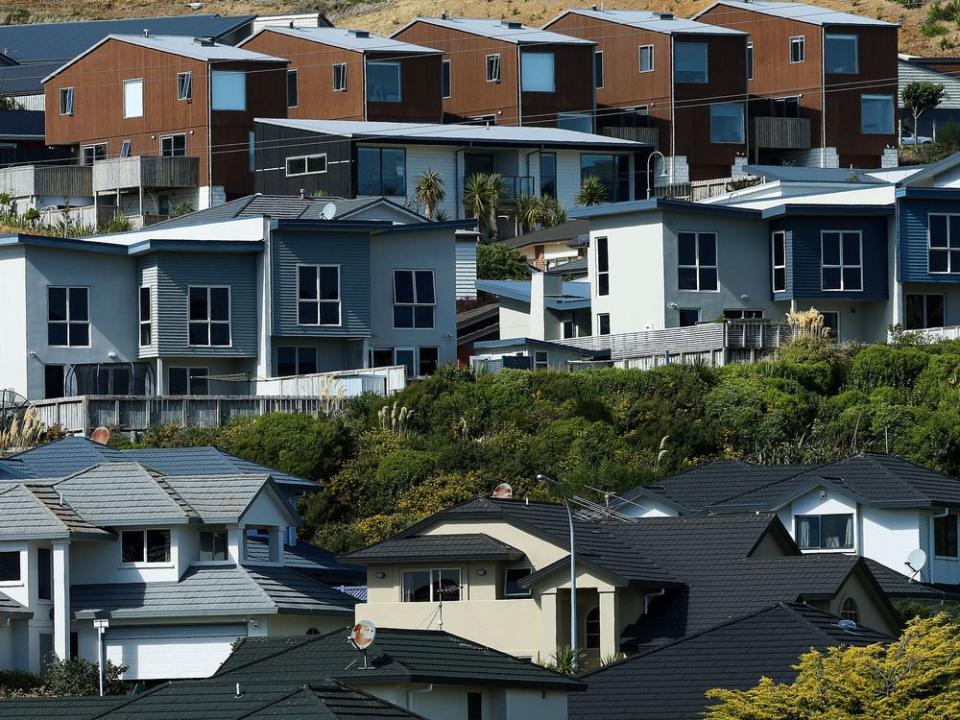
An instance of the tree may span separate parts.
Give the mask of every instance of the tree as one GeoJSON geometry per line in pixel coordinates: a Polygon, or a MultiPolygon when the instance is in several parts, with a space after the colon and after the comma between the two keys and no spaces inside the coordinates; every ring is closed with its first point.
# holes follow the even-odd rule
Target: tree
{"type": "Polygon", "coordinates": [[[589,175],[583,179],[580,190],[576,199],[577,204],[583,206],[591,206],[600,204],[607,201],[607,189],[599,177],[595,175],[589,175]]]}
{"type": "Polygon", "coordinates": [[[544,227],[554,227],[566,223],[568,219],[566,211],[556,198],[551,195],[543,195],[540,199],[541,206],[543,210],[543,218],[542,223],[544,227]]]}
{"type": "Polygon", "coordinates": [[[942,100],[944,93],[944,88],[942,84],[925,81],[916,81],[908,84],[902,89],[902,96],[904,107],[913,115],[913,124],[912,128],[915,138],[919,133],[919,118],[926,111],[936,108],[942,100]]]}
{"type": "Polygon", "coordinates": [[[440,203],[445,199],[446,195],[442,176],[436,171],[429,169],[419,175],[415,190],[416,198],[424,207],[426,216],[432,220],[437,220],[437,210],[440,203]]]}
{"type": "Polygon", "coordinates": [[[506,188],[503,176],[498,173],[489,174],[475,173],[468,178],[465,185],[464,200],[472,216],[477,219],[481,229],[489,236],[496,236],[496,214],[506,193],[506,188]]]}
{"type": "Polygon", "coordinates": [[[754,687],[745,691],[720,689],[709,691],[707,696],[721,701],[707,710],[706,720],[851,720],[862,718],[877,720],[912,720],[916,718],[947,718],[960,716],[960,626],[944,612],[932,618],[918,618],[911,621],[900,638],[889,645],[851,646],[832,648],[825,652],[813,650],[800,657],[797,678],[791,683],[778,684],[765,677],[754,687]]]}
{"type": "Polygon", "coordinates": [[[528,260],[518,249],[510,248],[499,242],[479,245],[477,251],[477,275],[479,279],[506,280],[528,280],[530,276],[528,260]]]}

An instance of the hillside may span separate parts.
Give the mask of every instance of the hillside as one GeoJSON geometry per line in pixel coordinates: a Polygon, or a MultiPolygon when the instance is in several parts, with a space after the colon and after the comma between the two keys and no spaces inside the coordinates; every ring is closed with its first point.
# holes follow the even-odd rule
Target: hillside
{"type": "MultiPolygon", "coordinates": [[[[416,15],[438,15],[442,10],[461,16],[509,17],[534,25],[542,24],[573,3],[566,0],[488,0],[481,2],[466,0],[385,0],[374,2],[354,2],[339,0],[318,3],[298,0],[208,0],[198,12],[228,14],[265,14],[322,10],[339,25],[359,27],[386,34],[416,15]]],[[[41,21],[126,17],[183,13],[188,10],[185,0],[135,0],[128,2],[109,0],[43,0],[35,3],[24,2],[0,6],[0,22],[41,21]]],[[[908,53],[926,55],[947,55],[960,53],[960,22],[942,21],[944,34],[931,37],[924,36],[920,29],[927,13],[927,3],[910,8],[892,0],[819,0],[818,5],[901,23],[901,50],[908,53]]],[[[709,5],[710,0],[613,0],[605,6],[669,11],[679,16],[687,16],[709,5]]]]}

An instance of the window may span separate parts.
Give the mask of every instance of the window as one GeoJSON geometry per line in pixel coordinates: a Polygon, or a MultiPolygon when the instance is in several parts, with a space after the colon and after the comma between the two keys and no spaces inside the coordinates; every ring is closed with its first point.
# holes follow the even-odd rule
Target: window
{"type": "Polygon", "coordinates": [[[160,154],[164,157],[186,156],[186,135],[182,133],[168,136],[162,136],[160,139],[160,154]]]}
{"type": "Polygon", "coordinates": [[[42,547],[37,549],[38,595],[38,599],[43,600],[53,600],[53,595],[52,590],[53,586],[52,567],[52,549],[42,547]]]}
{"type": "Polygon", "coordinates": [[[213,70],[212,74],[211,109],[215,111],[246,111],[246,74],[242,71],[213,70]]]}
{"type": "Polygon", "coordinates": [[[286,160],[286,176],[288,177],[317,174],[322,174],[327,172],[327,154],[316,154],[315,155],[288,157],[286,160]]]}
{"type": "Polygon", "coordinates": [[[825,37],[824,58],[824,73],[858,74],[858,37],[854,35],[844,35],[827,33],[825,37]]]}
{"type": "Polygon", "coordinates": [[[151,529],[149,530],[142,530],[122,531],[121,536],[121,563],[169,563],[171,558],[170,549],[170,529],[151,529]]]}
{"type": "Polygon", "coordinates": [[[712,143],[733,144],[744,144],[744,105],[739,103],[710,104],[710,139],[712,143]]]}
{"type": "Polygon", "coordinates": [[[597,315],[597,324],[598,328],[597,335],[609,335],[611,331],[610,321],[610,317],[609,313],[602,313],[597,315]]]}
{"type": "Polygon", "coordinates": [[[775,98],[770,100],[770,113],[772,117],[796,118],[800,117],[800,113],[799,96],[790,96],[792,97],[775,98]]]}
{"type": "Polygon", "coordinates": [[[504,597],[528,597],[532,594],[530,590],[520,585],[522,580],[532,574],[531,568],[525,567],[518,567],[514,568],[507,568],[504,573],[504,580],[503,593],[504,597]]]}
{"type": "Polygon", "coordinates": [[[401,102],[401,67],[399,62],[373,61],[366,61],[367,80],[367,100],[377,102],[389,102],[396,103],[401,102]]]}
{"type": "Polygon", "coordinates": [[[435,347],[420,347],[418,355],[419,357],[419,374],[421,377],[431,375],[435,373],[439,364],[439,348],[435,347]]]}
{"type": "Polygon", "coordinates": [[[482,693],[478,692],[467,692],[467,716],[466,720],[483,720],[483,705],[482,701],[483,697],[482,693]]]}
{"type": "Polygon", "coordinates": [[[754,47],[752,42],[748,42],[746,45],[746,62],[747,80],[754,80],[754,47]]]}
{"type": "Polygon", "coordinates": [[[589,112],[557,112],[557,128],[579,132],[593,133],[593,115],[589,112]]]}
{"type": "Polygon", "coordinates": [[[500,82],[501,78],[501,58],[500,54],[492,54],[486,56],[486,82],[500,82]]]}
{"type": "Polygon", "coordinates": [[[301,265],[297,267],[298,275],[297,295],[298,301],[298,325],[339,326],[341,322],[340,311],[340,267],[333,265],[301,265]]]}
{"type": "Polygon", "coordinates": [[[555,57],[553,52],[540,52],[524,51],[521,55],[521,90],[528,92],[555,92],[556,88],[555,79],[555,57]]]}
{"type": "Polygon", "coordinates": [[[674,46],[674,77],[676,83],[708,83],[707,45],[705,43],[677,42],[674,46]]]}
{"type": "Polygon", "coordinates": [[[441,94],[443,98],[449,98],[452,96],[451,73],[451,60],[443,60],[441,66],[441,94]]]}
{"type": "Polygon", "coordinates": [[[433,270],[394,270],[394,328],[434,328],[435,298],[434,275],[433,270]]]}
{"type": "Polygon", "coordinates": [[[44,364],[44,397],[47,399],[59,398],[64,396],[64,366],[56,364],[44,364]]]}
{"type": "Polygon", "coordinates": [[[700,308],[679,308],[679,327],[685,327],[694,326],[700,321],[700,308]]]}
{"type": "Polygon", "coordinates": [[[804,62],[805,57],[805,36],[794,36],[789,39],[789,60],[792,64],[804,62]]]}
{"type": "Polygon", "coordinates": [[[594,607],[585,615],[585,647],[588,649],[599,649],[601,640],[601,630],[600,611],[599,607],[594,607]]]}
{"type": "Polygon", "coordinates": [[[291,347],[285,346],[277,348],[277,375],[282,377],[298,375],[313,374],[318,372],[317,347],[291,347]]]}
{"type": "Polygon", "coordinates": [[[723,313],[723,317],[728,320],[738,320],[761,319],[763,318],[763,310],[734,308],[736,309],[724,309],[723,313]]]}
{"type": "Polygon", "coordinates": [[[772,234],[772,269],[773,273],[772,280],[774,292],[781,292],[786,291],[786,233],[782,231],[777,231],[772,234]]]}
{"type": "Polygon", "coordinates": [[[907,294],[905,298],[905,326],[907,330],[930,328],[946,327],[945,316],[945,295],[933,294],[907,294]]]}
{"type": "Polygon", "coordinates": [[[21,560],[19,551],[4,551],[0,553],[0,582],[19,582],[21,579],[21,560]]]}
{"type": "Polygon", "coordinates": [[[960,216],[930,214],[928,218],[928,273],[960,273],[960,216]]]}
{"type": "Polygon", "coordinates": [[[394,365],[394,356],[392,348],[375,348],[370,350],[371,358],[371,367],[385,367],[394,365]]]}
{"type": "Polygon", "coordinates": [[[89,293],[88,288],[80,287],[48,287],[48,345],[63,347],[89,347],[90,341],[89,307],[88,309],[89,293]]]}
{"type": "Polygon", "coordinates": [[[60,115],[74,115],[74,87],[64,87],[59,90],[59,109],[60,115]]]}
{"type": "Polygon", "coordinates": [[[861,134],[894,134],[894,100],[892,95],[861,95],[861,134]]]}
{"type": "Polygon", "coordinates": [[[181,367],[173,367],[168,369],[168,384],[167,391],[169,395],[190,395],[203,396],[208,394],[208,376],[209,372],[207,368],[193,367],[189,368],[181,367]]]}
{"type": "Polygon", "coordinates": [[[228,560],[227,542],[227,531],[223,529],[200,530],[200,561],[224,561],[228,560]]]}
{"type": "Polygon", "coordinates": [[[821,268],[822,290],[847,291],[862,291],[862,244],[860,232],[823,231],[821,235],[821,268]]]}
{"type": "Polygon", "coordinates": [[[534,351],[534,357],[533,370],[547,370],[549,367],[549,359],[547,351],[534,351]]]}
{"type": "Polygon", "coordinates": [[[132,140],[128,139],[124,139],[121,146],[120,157],[122,158],[126,158],[130,157],[132,145],[132,140]]]}
{"type": "Polygon", "coordinates": [[[542,152],[540,155],[540,192],[541,196],[547,196],[556,197],[557,177],[557,158],[556,153],[548,152],[542,152]]]}
{"type": "Polygon", "coordinates": [[[644,73],[654,71],[654,45],[642,45],[638,47],[639,72],[644,73]]]}
{"type": "Polygon", "coordinates": [[[563,339],[571,339],[577,337],[577,329],[575,321],[571,319],[563,320],[562,329],[562,333],[563,339]]]}
{"type": "Polygon", "coordinates": [[[358,147],[357,152],[357,191],[358,195],[388,196],[401,197],[406,195],[405,172],[405,150],[401,148],[358,147]]]}
{"type": "Polygon", "coordinates": [[[144,286],[139,289],[139,346],[148,346],[152,344],[151,305],[151,288],[144,286]]]}
{"type": "Polygon", "coordinates": [[[678,237],[678,288],[682,290],[705,291],[718,291],[718,282],[716,233],[679,232],[678,237]]]}
{"type": "Polygon", "coordinates": [[[297,107],[299,103],[299,93],[298,70],[294,69],[291,69],[287,71],[286,79],[287,99],[287,107],[297,107]]]}
{"type": "Polygon", "coordinates": [[[182,72],[177,74],[178,101],[188,101],[192,99],[192,72],[182,72]]]}
{"type": "Polygon", "coordinates": [[[460,568],[454,569],[440,569],[404,571],[402,577],[402,602],[447,602],[460,600],[461,573],[460,568]]]}
{"type": "Polygon", "coordinates": [[[934,517],[934,549],[936,557],[943,557],[956,558],[960,553],[958,550],[958,516],[952,514],[942,517],[934,517]]]}
{"type": "Polygon", "coordinates": [[[414,377],[416,366],[416,352],[414,348],[395,348],[395,364],[406,367],[406,377],[414,377]]]}
{"type": "Polygon", "coordinates": [[[857,603],[853,598],[847,597],[842,603],[839,612],[839,617],[843,619],[850,620],[859,625],[860,623],[860,615],[857,603]]]}
{"type": "Polygon", "coordinates": [[[333,91],[338,92],[346,91],[347,87],[347,66],[345,63],[333,64],[333,91]]]}
{"type": "Polygon", "coordinates": [[[832,514],[830,515],[798,515],[795,519],[796,542],[801,549],[853,549],[854,543],[853,514],[832,514]]]}
{"type": "Polygon", "coordinates": [[[616,202],[628,199],[629,191],[628,162],[627,158],[617,155],[583,153],[581,157],[581,184],[586,177],[592,175],[599,178],[607,191],[605,202],[616,202]]]}
{"type": "Polygon", "coordinates": [[[836,338],[840,338],[840,314],[836,311],[820,311],[824,319],[824,325],[829,331],[829,337],[836,338]]]}
{"type": "Polygon", "coordinates": [[[594,55],[594,80],[595,88],[603,88],[604,84],[604,76],[603,55],[603,51],[596,51],[594,55]]]}
{"type": "Polygon", "coordinates": [[[107,155],[108,143],[99,143],[97,144],[82,146],[82,156],[84,165],[92,165],[97,162],[107,159],[107,155]]]}
{"type": "Polygon", "coordinates": [[[230,313],[230,287],[194,286],[188,288],[189,346],[229,346],[231,342],[230,313]]]}
{"type": "Polygon", "coordinates": [[[598,296],[604,296],[609,295],[609,290],[610,286],[609,279],[609,265],[608,238],[604,237],[598,237],[596,241],[597,283],[597,292],[598,296]]]}

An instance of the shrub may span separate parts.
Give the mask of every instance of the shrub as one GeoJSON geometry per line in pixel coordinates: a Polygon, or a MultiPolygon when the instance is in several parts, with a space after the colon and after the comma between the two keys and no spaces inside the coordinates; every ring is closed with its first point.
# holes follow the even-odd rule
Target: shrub
{"type": "Polygon", "coordinates": [[[930,355],[922,350],[912,347],[895,348],[882,345],[876,345],[865,349],[854,358],[849,380],[852,387],[868,393],[883,385],[903,389],[910,389],[916,379],[928,363],[930,355]]]}
{"type": "MultiPolygon", "coordinates": [[[[45,694],[60,696],[84,696],[97,695],[99,691],[99,676],[98,665],[81,658],[62,660],[53,655],[47,664],[43,677],[45,694]]],[[[104,675],[104,692],[108,695],[123,695],[126,691],[126,687],[120,677],[126,670],[126,666],[118,666],[107,660],[104,675]]]]}

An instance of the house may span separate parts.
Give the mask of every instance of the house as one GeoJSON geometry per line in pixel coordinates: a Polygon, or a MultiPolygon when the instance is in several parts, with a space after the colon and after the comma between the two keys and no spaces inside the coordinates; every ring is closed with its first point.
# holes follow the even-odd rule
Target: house
{"type": "MultiPolygon", "coordinates": [[[[632,652],[689,635],[778,602],[806,601],[825,612],[838,613],[844,606],[866,626],[891,635],[898,628],[895,612],[862,558],[830,553],[803,555],[776,516],[769,513],[627,519],[622,516],[578,515],[574,517],[577,557],[577,615],[579,643],[593,664],[622,650],[632,652]]],[[[563,505],[519,500],[479,499],[458,504],[379,544],[347,554],[345,561],[367,565],[368,599],[356,607],[356,618],[368,618],[379,626],[432,629],[442,620],[444,629],[512,655],[543,661],[553,657],[557,647],[570,643],[570,543],[567,514],[563,505]]]]}
{"type": "Polygon", "coordinates": [[[824,653],[830,649],[890,642],[890,637],[804,604],[779,603],[736,618],[704,631],[612,664],[582,676],[587,684],[587,692],[570,694],[570,720],[611,720],[615,718],[636,717],[646,720],[691,720],[702,717],[705,710],[714,702],[705,696],[710,689],[745,690],[755,686],[764,677],[776,683],[790,683],[796,676],[795,665],[801,655],[814,649],[824,653]]]}
{"type": "Polygon", "coordinates": [[[558,127],[592,133],[595,102],[593,78],[594,41],[528,27],[517,21],[486,18],[456,18],[444,13],[440,18],[416,17],[392,34],[393,38],[443,51],[442,84],[443,108],[447,122],[470,122],[513,126],[558,127]]]}
{"type": "Polygon", "coordinates": [[[135,680],[205,677],[216,671],[238,638],[254,635],[324,632],[340,626],[351,616],[354,599],[286,565],[284,543],[299,521],[286,493],[269,472],[245,467],[226,474],[211,472],[199,461],[189,473],[166,474],[127,458],[98,464],[77,471],[43,477],[5,480],[0,485],[0,561],[3,567],[3,614],[7,620],[0,634],[0,654],[4,668],[40,672],[51,650],[61,658],[81,657],[96,662],[101,641],[106,658],[126,668],[124,679],[135,680]],[[108,620],[109,627],[101,640],[94,620],[108,620]]]}
{"type": "Polygon", "coordinates": [[[746,113],[747,87],[747,33],[733,23],[728,27],[674,17],[671,13],[598,8],[569,8],[545,25],[544,29],[591,40],[596,43],[595,75],[598,131],[651,143],[663,154],[652,174],[657,185],[671,185],[738,174],[754,138],[748,137],[746,113]]]}
{"type": "Polygon", "coordinates": [[[748,114],[754,133],[753,162],[777,164],[776,160],[785,159],[799,165],[822,167],[883,167],[897,165],[897,24],[799,2],[719,0],[693,17],[698,21],[749,33],[747,52],[748,91],[751,97],[748,114]]]}
{"type": "Polygon", "coordinates": [[[817,553],[828,552],[860,556],[906,576],[941,585],[960,585],[957,507],[960,503],[960,481],[893,456],[864,453],[833,463],[803,466],[778,465],[762,466],[736,461],[717,461],[668,477],[651,486],[635,488],[612,505],[626,516],[649,517],[752,512],[775,512],[802,551],[817,553]],[[912,567],[910,553],[919,548],[926,556],[926,563],[912,567]]]}
{"type": "Polygon", "coordinates": [[[176,205],[198,210],[252,191],[249,154],[253,117],[286,117],[286,60],[200,38],[146,34],[136,35],[108,35],[44,78],[47,144],[75,146],[79,163],[93,166],[94,205],[109,205],[128,214],[169,216],[176,205]],[[137,213],[128,213],[125,205],[135,205],[137,213]]]}
{"type": "MultiPolygon", "coordinates": [[[[82,240],[16,235],[0,239],[0,284],[7,309],[3,316],[4,353],[0,353],[0,384],[31,400],[78,395],[283,395],[277,382],[264,379],[371,367],[404,366],[410,375],[428,374],[456,358],[456,231],[471,229],[473,222],[431,222],[393,204],[372,199],[342,202],[343,208],[326,200],[252,196],[146,230],[82,240]]],[[[307,395],[318,398],[322,391],[311,384],[307,395]]]]}
{"type": "MultiPolygon", "coordinates": [[[[927,110],[920,117],[917,135],[933,139],[937,138],[937,131],[949,123],[960,123],[960,79],[956,76],[960,68],[960,58],[952,57],[923,57],[905,54],[900,54],[898,58],[899,112],[899,120],[912,129],[914,119],[912,113],[905,108],[902,94],[905,87],[913,82],[929,82],[943,86],[944,92],[941,101],[937,107],[927,110]]],[[[902,137],[907,137],[907,133],[902,133],[902,137]]]]}
{"type": "Polygon", "coordinates": [[[590,283],[582,281],[564,281],[560,273],[534,271],[530,281],[508,280],[479,280],[477,284],[478,290],[498,297],[500,337],[505,338],[526,337],[539,340],[548,340],[572,338],[591,334],[590,283]]]}
{"type": "Polygon", "coordinates": [[[463,218],[473,215],[464,198],[467,181],[477,173],[499,173],[505,185],[497,215],[497,230],[499,237],[512,237],[517,226],[512,216],[520,197],[550,195],[566,208],[574,207],[583,178],[593,175],[601,179],[611,200],[627,200],[645,194],[643,175],[636,172],[643,166],[650,147],[641,143],[551,127],[521,127],[339,121],[333,120],[257,119],[255,133],[255,183],[258,192],[352,197],[387,196],[404,203],[416,204],[416,186],[422,174],[430,169],[440,174],[446,194],[436,210],[445,218],[463,218]],[[304,162],[315,162],[315,167],[304,170],[304,162]]]}
{"type": "Polygon", "coordinates": [[[366,31],[337,28],[265,27],[239,44],[240,48],[288,59],[290,64],[287,70],[287,118],[441,123],[443,117],[441,90],[441,52],[427,47],[371,34],[366,31]]]}
{"type": "Polygon", "coordinates": [[[585,258],[589,236],[589,225],[584,219],[574,219],[549,228],[545,227],[504,240],[506,246],[520,251],[527,259],[530,264],[541,270],[551,270],[555,268],[564,272],[579,273],[581,269],[576,265],[565,267],[568,263],[585,258]]]}

